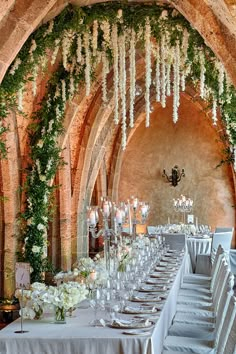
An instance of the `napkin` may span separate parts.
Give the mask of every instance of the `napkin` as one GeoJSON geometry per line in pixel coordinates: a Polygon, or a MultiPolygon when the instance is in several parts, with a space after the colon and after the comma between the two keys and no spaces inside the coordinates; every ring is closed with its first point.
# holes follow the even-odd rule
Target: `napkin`
{"type": "Polygon", "coordinates": [[[154,306],[150,308],[146,307],[148,308],[139,307],[125,306],[124,311],[124,312],[135,313],[133,314],[142,313],[155,313],[156,311],[156,307],[154,306]]]}
{"type": "Polygon", "coordinates": [[[141,319],[138,321],[129,321],[118,319],[116,319],[112,321],[111,325],[114,327],[127,328],[131,327],[140,328],[144,328],[149,326],[153,323],[148,319],[141,319]]]}

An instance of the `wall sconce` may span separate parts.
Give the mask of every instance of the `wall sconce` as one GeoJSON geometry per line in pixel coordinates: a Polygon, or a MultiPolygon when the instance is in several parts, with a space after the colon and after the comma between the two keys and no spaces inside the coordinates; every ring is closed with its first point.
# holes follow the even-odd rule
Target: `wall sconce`
{"type": "Polygon", "coordinates": [[[162,177],[166,177],[166,178],[172,185],[172,186],[176,187],[180,181],[182,177],[185,177],[185,173],[183,168],[181,172],[176,164],[172,169],[171,174],[172,175],[168,176],[164,168],[163,172],[162,177]]]}

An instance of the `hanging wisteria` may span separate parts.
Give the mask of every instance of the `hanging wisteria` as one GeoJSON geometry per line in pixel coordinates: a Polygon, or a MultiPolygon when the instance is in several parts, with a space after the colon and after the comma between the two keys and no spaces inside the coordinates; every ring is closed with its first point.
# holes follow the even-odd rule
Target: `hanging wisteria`
{"type": "Polygon", "coordinates": [[[50,181],[54,178],[60,159],[60,150],[57,145],[57,139],[62,130],[63,121],[67,101],[73,99],[73,95],[77,94],[80,87],[85,87],[86,97],[91,94],[92,82],[97,65],[101,62],[102,98],[105,103],[110,98],[114,105],[114,124],[121,124],[121,145],[124,150],[127,143],[127,126],[133,127],[135,123],[135,105],[138,99],[145,99],[146,127],[150,125],[150,114],[152,110],[150,101],[152,89],[154,85],[156,101],[165,109],[168,96],[173,95],[173,123],[178,121],[178,109],[181,103],[180,91],[185,91],[186,84],[194,85],[201,98],[211,104],[213,125],[217,124],[219,114],[221,114],[231,149],[231,155],[235,157],[236,135],[235,109],[236,105],[236,92],[223,66],[204,42],[200,36],[176,10],[170,7],[165,8],[156,5],[130,4],[112,2],[81,8],[69,5],[57,18],[42,26],[31,36],[13,62],[0,87],[0,116],[3,120],[15,102],[19,111],[23,111],[23,98],[24,84],[31,79],[33,94],[37,95],[37,76],[47,69],[46,65],[54,65],[56,71],[48,85],[49,89],[41,104],[42,109],[36,112],[37,122],[42,127],[34,132],[33,138],[30,174],[26,184],[28,206],[24,216],[27,226],[26,232],[28,259],[32,256],[31,246],[40,247],[37,263],[44,252],[51,186],[50,181]],[[144,80],[137,78],[136,57],[143,50],[145,59],[144,80]],[[107,75],[110,69],[113,73],[113,87],[107,84],[107,75]],[[42,208],[34,210],[34,200],[41,200],[42,208]],[[37,241],[31,238],[37,234],[37,241]]]}

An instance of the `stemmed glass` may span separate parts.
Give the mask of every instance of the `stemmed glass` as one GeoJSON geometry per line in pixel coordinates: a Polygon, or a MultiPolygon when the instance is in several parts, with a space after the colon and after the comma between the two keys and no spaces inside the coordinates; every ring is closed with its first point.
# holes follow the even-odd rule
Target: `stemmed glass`
{"type": "Polygon", "coordinates": [[[90,323],[91,325],[96,326],[100,325],[100,321],[97,319],[97,315],[99,307],[100,307],[101,295],[101,289],[97,288],[91,290],[90,301],[90,305],[91,307],[94,311],[94,318],[90,323]]]}

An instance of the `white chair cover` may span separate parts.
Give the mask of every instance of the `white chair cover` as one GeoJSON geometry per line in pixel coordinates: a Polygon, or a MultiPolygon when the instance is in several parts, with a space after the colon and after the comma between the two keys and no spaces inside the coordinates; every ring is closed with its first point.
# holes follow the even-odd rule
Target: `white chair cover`
{"type": "Polygon", "coordinates": [[[199,354],[207,353],[228,354],[233,354],[234,347],[235,343],[235,333],[234,328],[236,309],[235,302],[235,298],[231,296],[225,317],[222,326],[219,326],[216,330],[215,340],[205,340],[201,338],[197,338],[181,336],[172,336],[168,335],[164,342],[164,349],[163,353],[168,354],[174,351],[181,352],[187,352],[199,354]],[[229,351],[226,350],[228,344],[229,351]]]}
{"type": "Polygon", "coordinates": [[[161,236],[165,238],[165,243],[169,245],[170,247],[170,249],[177,250],[183,250],[186,246],[186,236],[185,234],[171,233],[166,233],[161,236]]]}
{"type": "Polygon", "coordinates": [[[222,327],[221,334],[219,338],[219,341],[217,349],[217,354],[233,354],[233,347],[234,345],[235,347],[235,332],[236,334],[235,327],[236,306],[236,299],[233,295],[230,299],[228,308],[222,327]],[[230,350],[229,348],[232,347],[232,350],[232,351],[226,351],[226,347],[230,350]],[[233,342],[233,346],[232,345],[232,341],[233,342]]]}
{"type": "Polygon", "coordinates": [[[148,235],[154,235],[158,233],[157,231],[157,227],[155,226],[147,226],[147,231],[148,235]]]}
{"type": "Polygon", "coordinates": [[[214,340],[218,341],[217,333],[220,333],[223,323],[224,318],[226,314],[230,299],[233,293],[232,286],[232,282],[233,274],[229,273],[226,284],[225,284],[220,301],[219,307],[216,316],[216,321],[215,326],[212,322],[212,326],[209,326],[209,322],[202,320],[199,324],[198,318],[196,322],[193,316],[190,323],[186,323],[175,321],[170,328],[168,334],[169,335],[200,338],[207,340],[214,340]]]}

